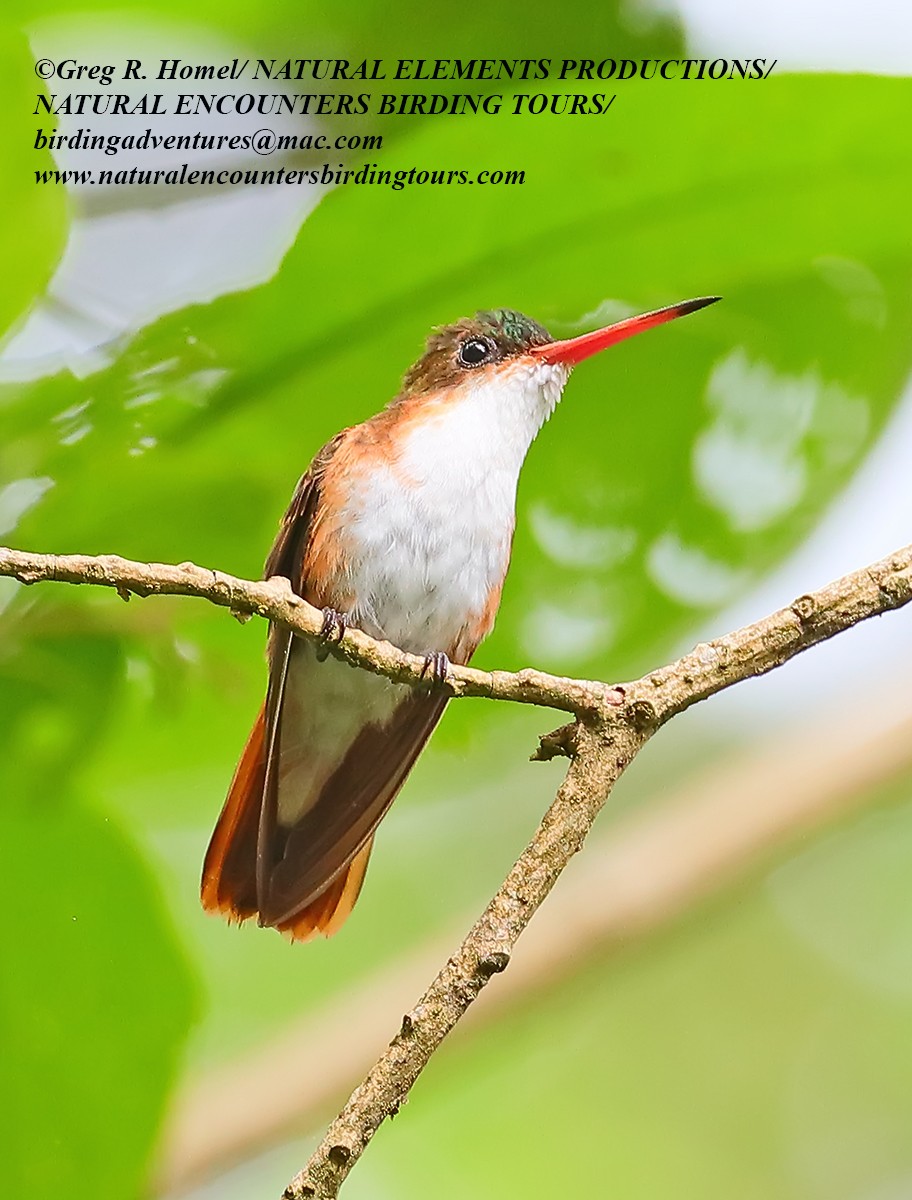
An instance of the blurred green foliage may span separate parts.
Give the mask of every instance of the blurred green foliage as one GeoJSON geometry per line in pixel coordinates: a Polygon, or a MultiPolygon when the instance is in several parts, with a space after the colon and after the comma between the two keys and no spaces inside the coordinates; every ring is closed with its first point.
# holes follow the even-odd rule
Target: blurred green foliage
{"type": "Polygon", "coordinates": [[[643,946],[582,965],[576,976],[536,996],[506,1020],[448,1048],[413,1091],[406,1119],[383,1131],[348,1186],[352,1200],[395,1194],[454,1200],[469,1193],[490,1198],[553,1194],[669,1196],[698,1200],[851,1200],[859,1196],[902,1197],[910,1171],[912,963],[912,925],[908,918],[908,882],[912,856],[912,810],[908,778],[883,794],[884,810],[853,820],[766,877],[751,881],[643,946]],[[479,1152],[466,1154],[467,1129],[479,1152]]]}
{"type": "MultiPolygon", "coordinates": [[[[720,292],[725,304],[625,345],[579,370],[524,471],[513,567],[496,631],[478,661],[508,667],[535,663],[611,679],[643,669],[796,546],[864,456],[892,408],[912,361],[912,254],[906,225],[911,172],[908,80],[817,76],[723,85],[625,85],[607,119],[495,117],[404,122],[381,167],[524,168],[524,188],[347,188],[326,196],[266,285],[178,310],[109,349],[110,364],[81,378],[62,371],[0,391],[0,514],[14,512],[2,536],[26,548],[196,562],[255,577],[294,482],[322,441],[385,403],[431,326],[486,306],[517,306],[565,336],[622,312],[720,292]]],[[[19,1103],[4,1155],[19,1195],[36,1195],[49,1171],[72,1198],[136,1196],[201,990],[205,1009],[190,1050],[197,1064],[232,1055],[491,893],[553,789],[560,770],[522,762],[546,716],[455,705],[383,830],[364,900],[341,939],[300,950],[256,930],[232,931],[200,914],[195,891],[205,841],[263,686],[262,628],[239,626],[203,604],[150,601],[123,607],[109,595],[9,587],[0,592],[0,744],[4,752],[3,883],[13,915],[0,985],[5,1061],[19,1103]]],[[[394,1134],[379,1142],[395,1195],[454,1195],[478,1181],[453,1172],[451,1194],[439,1186],[440,1161],[455,1162],[469,1136],[492,1157],[485,1196],[527,1195],[546,1160],[569,1191],[596,1187],[590,1152],[565,1153],[575,1131],[555,1118],[569,1092],[594,1115],[586,1145],[614,1130],[599,1155],[655,1165],[657,1141],[684,1172],[698,1155],[674,1121],[691,1096],[667,1081],[700,1070],[701,1052],[730,1017],[734,1056],[757,1034],[742,992],[717,990],[732,968],[789,975],[794,964],[758,915],[739,930],[741,965],[701,927],[604,1007],[599,967],[574,984],[574,1021],[556,996],[506,1034],[492,1031],[463,1062],[451,1059],[428,1089],[401,1175],[394,1134]],[[689,1059],[666,1069],[675,1027],[650,1047],[665,995],[694,1039],[689,1059]],[[547,1114],[553,1135],[531,1156],[525,1127],[547,1114]],[[526,1097],[515,1117],[503,1117],[506,1094],[526,1097]],[[605,1015],[606,1059],[590,1056],[605,1015]],[[682,992],[655,978],[687,970],[682,992]],[[492,1139],[474,1127],[494,1114],[500,1126],[492,1139]],[[487,1071],[507,1080],[479,1097],[487,1071]],[[688,1019],[714,997],[699,1029],[688,1019]],[[623,1101],[638,1086],[633,1115],[623,1101]]],[[[467,10],[362,4],[342,8],[197,4],[191,16],[270,55],[312,30],[314,46],[350,55],[493,54],[674,53],[682,44],[673,24],[624,30],[614,6],[569,6],[558,29],[550,6],[486,10],[480,27],[467,10]]],[[[10,321],[41,288],[61,250],[62,191],[23,192],[19,134],[7,140],[4,181],[18,224],[4,235],[18,258],[5,292],[10,321]]],[[[728,1129],[724,1153],[684,1195],[771,1194],[744,1186],[754,1161],[728,1129]]],[[[674,1191],[674,1176],[629,1171],[624,1195],[674,1191]]],[[[724,1073],[703,1092],[707,1112],[723,1111],[735,1080],[724,1073]]],[[[145,16],[190,17],[186,6],[144,4],[145,16]]],[[[806,1006],[819,1004],[818,985],[793,981],[806,1006]]],[[[64,11],[51,3],[29,6],[31,18],[64,11]]]]}
{"type": "Polygon", "coordinates": [[[67,197],[64,189],[35,188],[33,171],[49,168],[52,164],[50,153],[34,150],[35,126],[31,114],[35,105],[34,62],[25,35],[6,26],[0,17],[0,103],[6,116],[2,169],[0,173],[0,210],[4,213],[0,226],[0,260],[4,265],[4,282],[0,297],[0,335],[6,332],[44,290],[62,252],[66,237],[67,197]]]}

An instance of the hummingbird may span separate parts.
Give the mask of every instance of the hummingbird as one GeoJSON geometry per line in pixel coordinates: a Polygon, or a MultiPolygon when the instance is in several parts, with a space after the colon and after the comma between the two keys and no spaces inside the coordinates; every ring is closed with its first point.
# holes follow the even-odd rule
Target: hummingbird
{"type": "Polygon", "coordinates": [[[518,478],[531,443],[556,407],[573,366],[619,341],[705,307],[719,298],[707,296],[666,307],[564,340],[554,340],[541,324],[512,309],[485,311],[434,331],[392,402],[375,416],[334,436],[318,453],[297,486],[266,563],[264,577],[286,576],[295,592],[324,613],[321,643],[295,637],[286,629],[269,628],[267,695],[243,750],[205,858],[201,887],[202,907],[239,923],[251,917],[299,941],[336,932],[349,915],[361,890],[376,831],[447,705],[446,678],[450,663],[467,664],[494,624],[511,555],[518,478]],[[348,624],[424,658],[429,688],[397,684],[328,655],[328,643],[343,637],[348,624]]]}

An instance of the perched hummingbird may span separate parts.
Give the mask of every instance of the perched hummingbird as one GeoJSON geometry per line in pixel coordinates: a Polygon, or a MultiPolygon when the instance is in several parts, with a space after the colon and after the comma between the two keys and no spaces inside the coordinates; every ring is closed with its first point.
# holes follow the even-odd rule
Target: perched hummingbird
{"type": "MultiPolygon", "coordinates": [[[[335,436],[318,454],[298,484],[265,567],[265,577],[286,576],[295,592],[324,611],[323,637],[343,637],[346,622],[424,658],[432,680],[445,681],[449,661],[464,665],[493,627],[510,558],[519,472],[531,443],[561,397],[572,366],[620,340],[712,304],[718,296],[683,302],[560,342],[535,321],[510,309],[482,313],[435,331],[392,402],[376,416],[335,436]]],[[[267,697],[245,746],[205,859],[201,891],[203,907],[240,922],[252,916],[298,940],[336,932],[350,912],[361,889],[375,832],[447,705],[445,689],[418,690],[354,668],[326,654],[326,649],[273,626],[269,636],[267,697]]]]}

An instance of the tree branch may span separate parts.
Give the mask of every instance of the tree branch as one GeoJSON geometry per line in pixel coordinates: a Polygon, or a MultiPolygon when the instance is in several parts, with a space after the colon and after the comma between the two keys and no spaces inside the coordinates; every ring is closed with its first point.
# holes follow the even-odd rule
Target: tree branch
{"type": "MultiPolygon", "coordinates": [[[[617,779],[659,726],[691,705],[739,681],[769,671],[808,648],[864,620],[908,603],[912,596],[912,545],[880,562],[853,573],[755,623],[706,644],[668,666],[622,687],[560,678],[533,671],[487,673],[454,666],[449,684],[453,696],[472,695],[540,704],[575,713],[576,723],[542,745],[540,757],[566,752],[571,759],[568,773],[537,832],[486,909],[415,1007],[403,1018],[401,1029],[337,1117],[310,1160],[284,1192],[285,1200],[332,1199],[383,1120],[396,1112],[433,1053],[492,977],[506,968],[515,943],[569,861],[579,849],[617,779]]],[[[114,557],[43,556],[0,549],[0,573],[31,583],[49,579],[114,587],[120,593],[197,595],[241,613],[256,613],[309,638],[318,638],[323,616],[292,593],[285,579],[254,583],[185,564],[177,567],[134,563],[114,557]]],[[[333,652],[347,661],[411,686],[422,682],[424,661],[351,629],[333,652]]]]}
{"type": "MultiPolygon", "coordinates": [[[[912,770],[912,704],[901,670],[894,679],[878,680],[875,695],[860,708],[841,701],[790,728],[694,771],[624,811],[587,851],[528,928],[503,977],[452,1031],[454,1036],[504,1018],[537,991],[552,988],[596,955],[602,963],[688,914],[703,901],[757,871],[795,841],[877,801],[885,784],[912,770]]],[[[287,1138],[312,1130],[368,1068],[388,1033],[391,1012],[404,1011],[445,959],[475,914],[468,914],[384,964],[353,988],[338,991],[244,1055],[188,1081],[173,1102],[156,1172],[155,1195],[181,1195],[287,1138]]]]}
{"type": "MultiPolygon", "coordinates": [[[[280,577],[254,582],[186,562],[178,565],[136,562],[113,555],[95,556],[34,554],[0,547],[0,576],[11,576],[24,584],[51,581],[112,587],[126,601],[132,596],[173,595],[203,598],[240,616],[259,615],[306,638],[319,641],[323,622],[323,613],[292,592],[288,579],[280,577]]],[[[451,664],[446,685],[453,697],[482,697],[539,705],[573,713],[597,710],[611,691],[604,684],[558,677],[532,669],[511,673],[499,671],[489,672],[451,664]]],[[[424,659],[353,629],[347,629],[341,642],[330,645],[331,653],[344,661],[403,684],[428,686],[424,659]]]]}

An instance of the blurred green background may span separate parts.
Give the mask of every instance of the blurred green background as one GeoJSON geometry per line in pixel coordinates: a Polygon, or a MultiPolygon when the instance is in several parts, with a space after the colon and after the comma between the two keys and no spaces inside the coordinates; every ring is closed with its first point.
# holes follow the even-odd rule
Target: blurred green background
{"type": "MultiPolygon", "coordinates": [[[[580,4],[431,9],[402,4],[156,4],[83,7],[29,2],[4,39],[3,319],[8,335],[0,386],[0,539],[26,549],[193,562],[256,578],[293,484],[321,443],[385,403],[431,327],[488,306],[518,307],[564,337],[631,311],[718,292],[725,303],[581,367],[531,453],[521,484],[514,560],[496,630],[475,661],[483,667],[535,665],[608,680],[639,674],[709,627],[799,548],[866,461],[895,411],[912,365],[912,251],[908,223],[912,86],[906,78],[775,73],[767,82],[623,84],[607,118],[489,117],[372,121],[387,139],[379,166],[525,169],[524,188],[339,188],[294,220],[274,267],[249,270],[249,286],[190,285],[180,267],[223,197],[34,187],[31,172],[52,162],[32,149],[35,57],[104,54],[228,55],[672,57],[685,53],[685,31],[673,19],[580,4]],[[101,329],[92,264],[127,276],[146,233],[163,238],[172,285],[155,318],[101,329]],[[81,265],[47,290],[66,246],[81,265]]],[[[0,727],[5,930],[0,978],[1,1059],[9,1108],[0,1137],[8,1194],[120,1200],[152,1193],[161,1125],[178,1086],[251,1050],[312,1008],[367,986],[374,970],[478,911],[530,834],[561,775],[525,759],[554,715],[473,702],[454,704],[382,830],[364,894],[345,932],[326,944],[292,948],[268,931],[230,929],[202,915],[196,897],[200,858],[264,686],[263,628],[190,600],[121,603],[107,593],[0,582],[0,727]]],[[[870,810],[621,957],[581,961],[578,971],[438,1057],[396,1125],[383,1131],[346,1187],[353,1197],[585,1195],[895,1199],[912,1193],[912,1049],[911,780],[899,779],[872,799],[870,810]],[[826,915],[827,952],[793,912],[826,915]]],[[[752,735],[751,718],[727,723],[710,715],[654,746],[616,801],[642,805],[752,735]]],[[[305,1138],[197,1192],[223,1198],[278,1194],[307,1148],[305,1138]]],[[[253,249],[268,235],[267,197],[246,195],[241,225],[253,249]]],[[[213,236],[213,257],[231,261],[238,245],[213,236]]]]}

